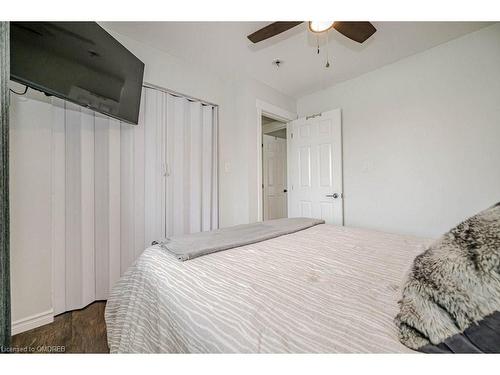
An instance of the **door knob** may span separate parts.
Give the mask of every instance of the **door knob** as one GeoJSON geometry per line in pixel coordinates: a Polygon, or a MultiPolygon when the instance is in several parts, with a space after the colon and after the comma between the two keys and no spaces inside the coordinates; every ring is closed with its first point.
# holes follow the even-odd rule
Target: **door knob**
{"type": "Polygon", "coordinates": [[[339,194],[338,193],[334,193],[332,194],[328,194],[325,196],[331,198],[335,199],[339,198],[339,194]]]}

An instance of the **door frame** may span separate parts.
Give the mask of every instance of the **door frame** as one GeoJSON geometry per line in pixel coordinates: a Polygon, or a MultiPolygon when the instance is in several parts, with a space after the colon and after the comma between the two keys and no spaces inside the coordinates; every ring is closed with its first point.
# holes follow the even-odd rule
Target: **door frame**
{"type": "Polygon", "coordinates": [[[288,131],[288,122],[297,119],[297,114],[289,111],[267,102],[257,99],[256,102],[256,110],[257,144],[256,143],[257,151],[257,181],[256,185],[257,191],[257,221],[263,221],[263,204],[262,173],[262,117],[263,115],[272,119],[286,123],[287,133],[288,131]]]}

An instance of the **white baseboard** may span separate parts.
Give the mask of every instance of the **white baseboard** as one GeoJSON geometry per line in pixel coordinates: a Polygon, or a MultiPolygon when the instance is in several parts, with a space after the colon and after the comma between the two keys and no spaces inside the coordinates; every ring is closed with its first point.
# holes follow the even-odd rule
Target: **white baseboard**
{"type": "Polygon", "coordinates": [[[53,309],[51,309],[44,312],[27,317],[16,321],[12,322],[12,335],[15,335],[50,323],[54,322],[53,309]]]}

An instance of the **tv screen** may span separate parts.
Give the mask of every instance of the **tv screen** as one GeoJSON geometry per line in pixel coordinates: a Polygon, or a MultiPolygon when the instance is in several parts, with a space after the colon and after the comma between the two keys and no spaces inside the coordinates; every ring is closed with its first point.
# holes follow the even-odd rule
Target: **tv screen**
{"type": "Polygon", "coordinates": [[[139,110],[144,68],[144,64],[95,22],[11,22],[11,79],[32,88],[84,106],[126,122],[134,124],[138,122],[139,110]]]}

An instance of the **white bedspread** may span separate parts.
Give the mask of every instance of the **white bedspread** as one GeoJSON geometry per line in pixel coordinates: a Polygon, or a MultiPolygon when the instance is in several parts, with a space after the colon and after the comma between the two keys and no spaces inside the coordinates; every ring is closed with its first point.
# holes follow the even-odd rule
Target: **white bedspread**
{"type": "Polygon", "coordinates": [[[149,247],[115,286],[109,298],[105,312],[108,334],[108,341],[111,352],[223,353],[292,352],[346,353],[351,352],[412,352],[398,342],[394,322],[402,281],[413,259],[431,241],[424,239],[331,225],[318,225],[310,229],[258,243],[208,255],[184,262],[158,247],[149,247]]]}

